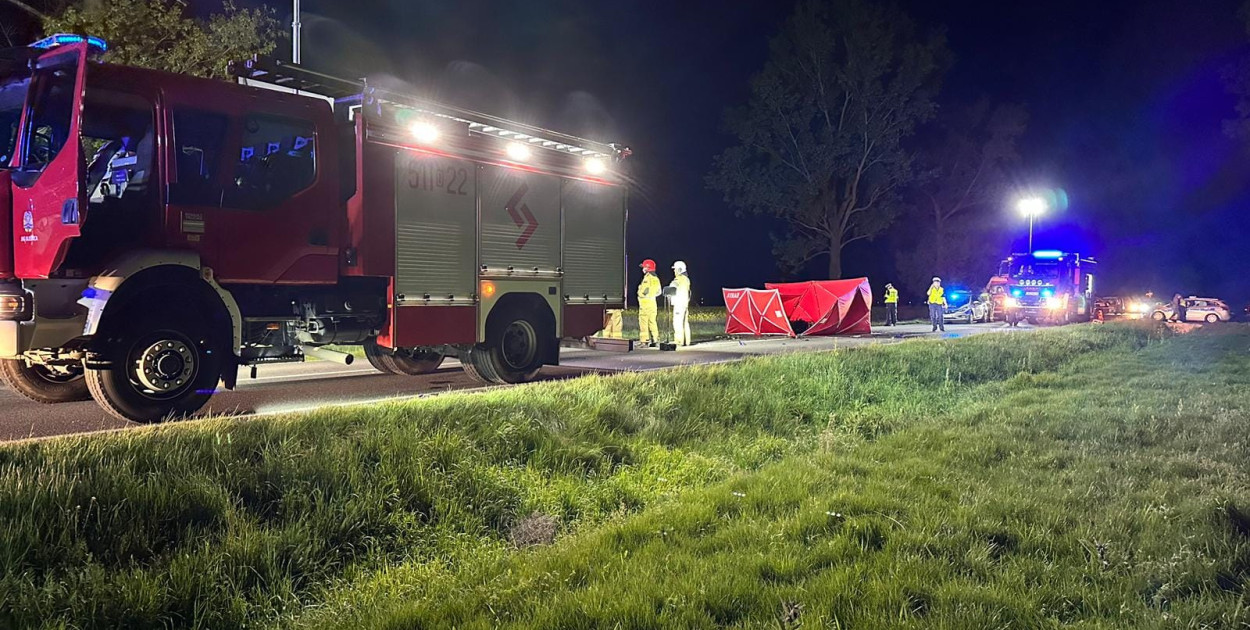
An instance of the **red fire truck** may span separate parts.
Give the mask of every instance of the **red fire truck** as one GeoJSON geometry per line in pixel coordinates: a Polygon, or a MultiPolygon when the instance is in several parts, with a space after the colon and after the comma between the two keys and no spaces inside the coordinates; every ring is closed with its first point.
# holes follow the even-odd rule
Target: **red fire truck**
{"type": "Polygon", "coordinates": [[[1083,257],[1079,254],[1057,250],[1037,250],[1027,254],[1015,254],[1007,259],[1009,282],[1005,302],[1007,322],[1013,327],[1026,320],[1032,324],[1063,324],[1090,320],[1094,311],[1095,299],[1094,274],[1097,262],[1091,257],[1083,257]]]}
{"type": "Polygon", "coordinates": [[[69,34],[0,53],[0,376],[16,392],[44,404],[93,398],[113,416],[145,422],[195,413],[218,387],[234,388],[240,366],[302,360],[309,356],[350,362],[350,355],[324,348],[333,344],[359,345],[377,370],[401,375],[431,372],[449,355],[483,383],[516,383],[533,379],[541,366],[559,361],[559,338],[588,336],[603,327],[605,309],[624,306],[626,197],[622,164],[630,149],[561,134],[260,58],[232,66],[236,84],[98,62],[106,42],[69,34]]]}

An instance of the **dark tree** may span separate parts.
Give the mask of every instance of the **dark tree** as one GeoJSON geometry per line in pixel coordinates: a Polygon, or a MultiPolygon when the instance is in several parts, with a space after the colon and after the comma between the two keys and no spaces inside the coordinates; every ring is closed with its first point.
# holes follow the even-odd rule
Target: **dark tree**
{"type": "Polygon", "coordinates": [[[992,105],[989,100],[983,99],[969,106],[945,108],[933,133],[920,153],[924,177],[914,189],[910,214],[914,217],[900,240],[907,246],[899,254],[899,267],[906,279],[921,286],[932,275],[945,275],[966,280],[978,277],[991,260],[1001,256],[995,234],[1010,187],[1009,167],[1019,159],[1015,145],[1027,126],[1028,112],[1019,105],[992,105]]]}
{"type": "MultiPolygon", "coordinates": [[[[1238,138],[1250,138],[1250,57],[1243,57],[1224,69],[1223,76],[1224,82],[1229,92],[1237,97],[1235,109],[1236,117],[1224,121],[1224,131],[1230,136],[1238,138]]],[[[1238,17],[1245,27],[1248,35],[1250,32],[1250,0],[1246,0],[1238,12],[1238,17]]]]}
{"type": "Polygon", "coordinates": [[[866,0],[803,1],[771,43],[770,59],[752,80],[750,101],[743,107],[728,111],[727,124],[737,143],[717,156],[707,183],[740,211],[773,215],[785,220],[789,232],[774,245],[781,262],[795,271],[817,256],[828,256],[828,277],[841,277],[841,253],[849,243],[875,237],[888,227],[897,213],[900,189],[913,177],[912,155],[902,144],[935,110],[933,99],[948,58],[944,36],[937,32],[921,35],[912,21],[894,7],[866,0]]]}
{"type": "Polygon", "coordinates": [[[44,19],[45,33],[66,32],[92,34],[103,38],[111,44],[107,59],[112,62],[207,77],[225,77],[228,61],[272,52],[282,35],[279,23],[268,9],[242,9],[227,1],[222,11],[202,21],[189,15],[186,4],[169,0],[111,0],[107,3],[92,2],[81,8],[72,6],[44,19]]]}

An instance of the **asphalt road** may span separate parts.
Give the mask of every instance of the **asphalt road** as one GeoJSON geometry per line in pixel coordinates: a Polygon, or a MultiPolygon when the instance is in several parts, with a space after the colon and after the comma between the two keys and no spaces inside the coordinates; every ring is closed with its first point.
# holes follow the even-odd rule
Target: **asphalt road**
{"type": "MultiPolygon", "coordinates": [[[[378,373],[363,360],[349,366],[326,362],[316,362],[260,366],[257,379],[248,379],[244,371],[235,390],[216,393],[201,415],[263,415],[309,410],[327,406],[348,405],[432,395],[446,392],[481,389],[480,384],[465,375],[454,360],[448,360],[436,373],[420,376],[397,376],[378,373]]],[[[881,343],[888,343],[916,337],[959,337],[977,333],[1023,331],[1030,327],[1010,328],[1000,323],[968,325],[948,325],[946,334],[929,334],[929,325],[903,325],[892,328],[877,328],[871,336],[825,338],[726,340],[702,343],[670,353],[646,348],[628,354],[563,348],[560,366],[544,368],[540,380],[571,378],[584,374],[664,369],[684,365],[735,361],[750,356],[819,351],[881,343]]],[[[107,416],[93,401],[41,406],[0,387],[0,441],[7,441],[128,428],[139,425],[107,416]]]]}

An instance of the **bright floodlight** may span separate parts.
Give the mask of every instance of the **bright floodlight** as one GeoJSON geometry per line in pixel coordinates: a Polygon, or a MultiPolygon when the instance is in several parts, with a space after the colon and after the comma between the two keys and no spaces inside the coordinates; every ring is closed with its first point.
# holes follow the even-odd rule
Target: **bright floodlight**
{"type": "Polygon", "coordinates": [[[1017,209],[1026,216],[1035,216],[1044,212],[1047,208],[1046,201],[1038,197],[1029,197],[1021,199],[1017,204],[1017,209]]]}
{"type": "Polygon", "coordinates": [[[410,127],[410,132],[417,141],[423,144],[432,144],[439,138],[439,131],[436,126],[428,122],[415,122],[410,127]]]}
{"type": "Polygon", "coordinates": [[[532,157],[532,151],[529,146],[518,142],[513,142],[507,145],[506,150],[507,156],[514,161],[526,161],[532,157]]]}
{"type": "Polygon", "coordinates": [[[602,159],[593,157],[587,159],[585,162],[585,167],[587,172],[592,175],[598,175],[604,173],[606,170],[606,165],[602,159]]]}

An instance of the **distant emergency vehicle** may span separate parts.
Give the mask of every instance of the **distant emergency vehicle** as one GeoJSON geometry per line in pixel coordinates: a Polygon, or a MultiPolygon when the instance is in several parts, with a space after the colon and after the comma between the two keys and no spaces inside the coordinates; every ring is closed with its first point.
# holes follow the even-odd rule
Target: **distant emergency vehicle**
{"type": "Polygon", "coordinates": [[[1035,324],[1062,324],[1079,321],[1089,321],[1093,313],[1095,299],[1094,260],[1075,253],[1053,250],[1038,250],[1028,254],[1016,254],[1006,260],[1008,281],[1004,303],[1007,322],[1014,326],[1023,321],[1035,324]]]}
{"type": "Polygon", "coordinates": [[[349,362],[351,356],[324,348],[331,344],[360,345],[375,368],[400,375],[430,372],[450,355],[483,383],[513,383],[533,379],[541,366],[559,361],[559,338],[588,336],[602,328],[606,309],[624,307],[626,196],[620,164],[631,151],[621,146],[586,140],[261,59],[231,66],[237,84],[95,62],[106,43],[75,35],[50,37],[30,47],[0,51],[0,376],[15,391],[46,404],[93,397],[111,414],[140,422],[196,412],[220,384],[233,389],[240,366],[304,360],[308,356],[349,362]]]}

